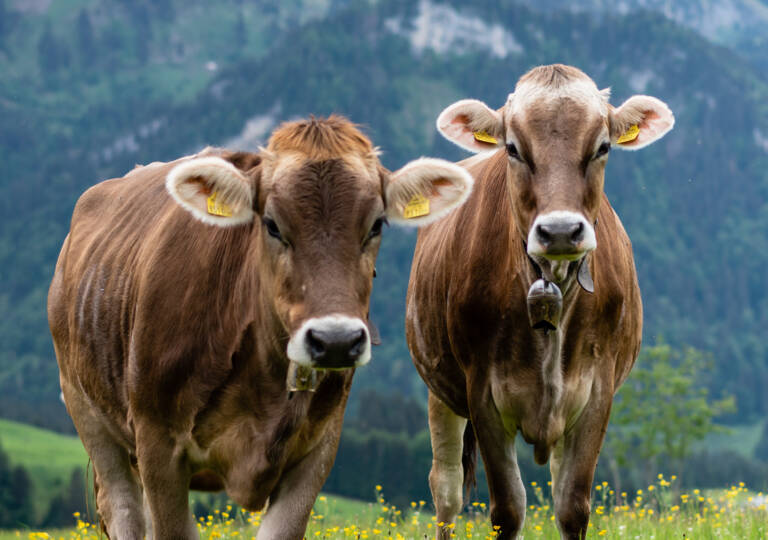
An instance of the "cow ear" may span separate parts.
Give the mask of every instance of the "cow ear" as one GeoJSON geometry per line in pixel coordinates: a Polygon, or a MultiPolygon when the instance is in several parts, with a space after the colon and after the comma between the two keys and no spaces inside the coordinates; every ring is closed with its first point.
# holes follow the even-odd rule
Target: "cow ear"
{"type": "Polygon", "coordinates": [[[618,148],[628,150],[636,150],[644,147],[663,137],[674,125],[674,115],[666,104],[660,100],[651,96],[635,95],[626,100],[620,107],[611,111],[610,116],[610,132],[611,142],[618,148]]]}
{"type": "Polygon", "coordinates": [[[254,216],[253,203],[255,187],[245,174],[230,161],[214,156],[206,156],[183,162],[172,169],[166,179],[166,188],[176,202],[200,221],[222,227],[233,226],[251,222],[254,216]]]}
{"type": "Polygon", "coordinates": [[[438,131],[446,138],[461,147],[471,152],[476,153],[495,149],[505,145],[503,119],[501,113],[490,109],[487,105],[480,101],[472,99],[466,99],[457,102],[449,106],[439,115],[436,123],[438,131]]]}
{"type": "Polygon", "coordinates": [[[444,160],[429,158],[423,158],[409,163],[399,170],[391,174],[386,183],[387,218],[392,222],[412,226],[422,226],[438,220],[465,202],[471,192],[474,181],[471,175],[463,168],[444,160]]]}

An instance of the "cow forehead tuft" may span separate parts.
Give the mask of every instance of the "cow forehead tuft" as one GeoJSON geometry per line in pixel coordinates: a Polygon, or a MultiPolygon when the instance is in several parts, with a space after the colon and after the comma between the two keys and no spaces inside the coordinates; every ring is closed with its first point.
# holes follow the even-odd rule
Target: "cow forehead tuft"
{"type": "Polygon", "coordinates": [[[574,67],[561,64],[553,64],[534,67],[521,77],[518,84],[525,83],[531,83],[552,88],[557,88],[568,84],[577,80],[584,80],[591,81],[588,75],[579,69],[574,67]]]}
{"type": "Polygon", "coordinates": [[[342,116],[332,115],[327,118],[312,117],[294,122],[286,122],[276,129],[268,143],[267,150],[277,153],[290,152],[298,152],[313,160],[324,160],[336,158],[352,153],[372,158],[376,157],[377,153],[369,139],[359,130],[357,126],[342,116]]]}
{"type": "Polygon", "coordinates": [[[347,153],[342,155],[319,159],[310,157],[300,152],[290,151],[272,155],[266,160],[262,185],[266,191],[275,186],[282,186],[284,190],[301,179],[313,181],[331,177],[348,181],[361,186],[370,184],[377,188],[381,188],[377,173],[379,165],[377,159],[374,164],[359,155],[347,153]]]}
{"type": "Polygon", "coordinates": [[[533,77],[530,72],[522,77],[518,83],[513,94],[510,94],[507,105],[513,115],[522,115],[532,107],[538,108],[557,103],[563,98],[567,98],[585,106],[588,111],[592,111],[604,117],[608,116],[608,102],[609,92],[601,92],[589,77],[575,68],[571,68],[565,75],[559,72],[555,75],[548,71],[533,77]]]}

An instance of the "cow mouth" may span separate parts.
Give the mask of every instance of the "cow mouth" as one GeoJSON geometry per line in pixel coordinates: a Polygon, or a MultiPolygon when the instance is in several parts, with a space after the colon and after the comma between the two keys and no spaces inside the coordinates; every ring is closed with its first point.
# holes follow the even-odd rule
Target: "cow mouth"
{"type": "Polygon", "coordinates": [[[588,253],[588,251],[575,251],[571,252],[550,252],[536,253],[535,255],[546,259],[553,262],[562,262],[564,261],[569,262],[578,261],[588,253]]]}
{"type": "Polygon", "coordinates": [[[532,256],[530,257],[534,264],[536,269],[536,273],[542,278],[547,281],[560,285],[564,284],[579,265],[579,261],[583,259],[583,256],[576,259],[563,259],[555,260],[540,256],[532,256]]]}

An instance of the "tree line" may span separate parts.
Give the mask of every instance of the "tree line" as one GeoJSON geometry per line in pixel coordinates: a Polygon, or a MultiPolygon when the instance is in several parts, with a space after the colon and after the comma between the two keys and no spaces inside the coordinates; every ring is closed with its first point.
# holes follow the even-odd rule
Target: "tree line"
{"type": "Polygon", "coordinates": [[[0,529],[5,528],[21,529],[26,528],[72,526],[74,522],[73,513],[78,512],[84,515],[88,506],[86,502],[87,492],[84,480],[86,470],[75,467],[71,472],[68,482],[50,500],[47,506],[41,513],[36,502],[42,494],[36,492],[31,475],[23,465],[12,465],[9,457],[2,447],[2,443],[0,439],[0,529]]]}
{"type": "MultiPolygon", "coordinates": [[[[710,396],[702,380],[712,361],[702,352],[692,348],[675,348],[659,340],[656,344],[644,347],[634,369],[616,396],[609,426],[596,475],[596,482],[607,481],[617,493],[642,489],[653,483],[660,472],[667,477],[678,476],[678,488],[721,488],[742,480],[752,489],[761,490],[768,488],[768,420],[763,427],[760,440],[751,457],[729,450],[714,450],[704,447],[702,442],[715,433],[728,433],[729,428],[717,424],[716,419],[734,409],[733,396],[710,396]]],[[[431,462],[431,452],[426,413],[420,402],[397,393],[382,394],[374,389],[361,392],[358,410],[345,425],[334,467],[324,489],[333,493],[361,499],[375,500],[373,485],[381,484],[387,500],[402,508],[412,501],[431,500],[427,480],[431,462]]],[[[536,465],[528,444],[518,444],[519,465],[530,497],[534,497],[531,481],[545,487],[549,478],[549,467],[536,465]]],[[[487,489],[481,466],[473,499],[488,500],[487,489]]]]}

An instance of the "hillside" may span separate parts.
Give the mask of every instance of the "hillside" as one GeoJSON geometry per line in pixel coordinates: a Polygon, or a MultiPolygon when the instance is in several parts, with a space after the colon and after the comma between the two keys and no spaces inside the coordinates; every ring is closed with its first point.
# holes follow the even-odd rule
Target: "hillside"
{"type": "MultiPolygon", "coordinates": [[[[521,73],[536,64],[562,62],[576,65],[592,76],[600,87],[611,86],[616,105],[635,92],[657,95],[669,103],[677,118],[676,129],[660,143],[638,153],[616,153],[609,159],[606,188],[633,241],[645,305],[647,339],[662,334],[669,342],[690,344],[712,353],[713,367],[709,383],[715,396],[725,390],[737,396],[740,417],[753,421],[768,412],[768,347],[762,338],[768,322],[768,299],[763,272],[768,260],[768,90],[763,74],[738,54],[654,12],[606,12],[600,17],[565,10],[535,11],[516,3],[440,1],[434,2],[383,1],[375,3],[305,2],[317,9],[309,17],[300,2],[262,19],[251,3],[234,1],[207,12],[205,28],[194,28],[186,13],[199,13],[201,3],[159,2],[175,9],[163,15],[153,12],[146,64],[140,64],[136,44],[145,36],[125,1],[81,2],[92,20],[93,34],[105,37],[108,24],[118,25],[127,36],[118,44],[98,47],[113,60],[90,63],[90,56],[70,53],[70,62],[50,73],[33,54],[49,23],[54,40],[74,50],[80,38],[76,9],[61,14],[51,7],[34,15],[5,0],[18,25],[4,40],[27,44],[5,48],[0,68],[12,66],[0,84],[0,180],[4,192],[0,210],[0,415],[66,430],[68,423],[58,400],[57,373],[45,321],[44,302],[52,268],[77,196],[94,181],[123,174],[136,163],[170,159],[212,143],[253,150],[279,121],[301,115],[340,112],[361,123],[384,152],[383,162],[392,169],[421,154],[459,159],[467,155],[437,136],[433,121],[443,107],[462,97],[474,97],[499,107],[521,73]],[[222,52],[238,34],[231,11],[236,4],[247,14],[243,44],[235,54],[222,52]],[[184,42],[181,59],[166,53],[166,39],[184,42]],[[27,50],[23,59],[11,57],[10,50],[27,50]],[[110,23],[96,14],[109,11],[110,23]]],[[[403,338],[404,295],[415,234],[385,232],[375,287],[372,313],[385,338],[372,363],[356,375],[355,394],[366,387],[394,388],[423,396],[423,385],[411,365],[403,338]]]]}
{"type": "Polygon", "coordinates": [[[708,0],[618,0],[607,2],[603,0],[583,0],[576,2],[565,0],[519,0],[532,9],[544,11],[565,9],[599,16],[604,13],[615,14],[627,14],[633,11],[644,10],[659,13],[681,25],[695,31],[712,42],[729,48],[750,62],[768,81],[768,9],[768,4],[763,0],[719,0],[715,2],[708,0]]]}
{"type": "Polygon", "coordinates": [[[90,461],[78,437],[63,435],[47,430],[37,428],[27,425],[0,419],[0,450],[9,456],[11,466],[22,466],[28,473],[32,483],[34,506],[38,518],[30,517],[29,523],[34,523],[43,518],[53,498],[66,489],[74,470],[79,470],[81,476],[85,478],[84,472],[90,461]]]}

